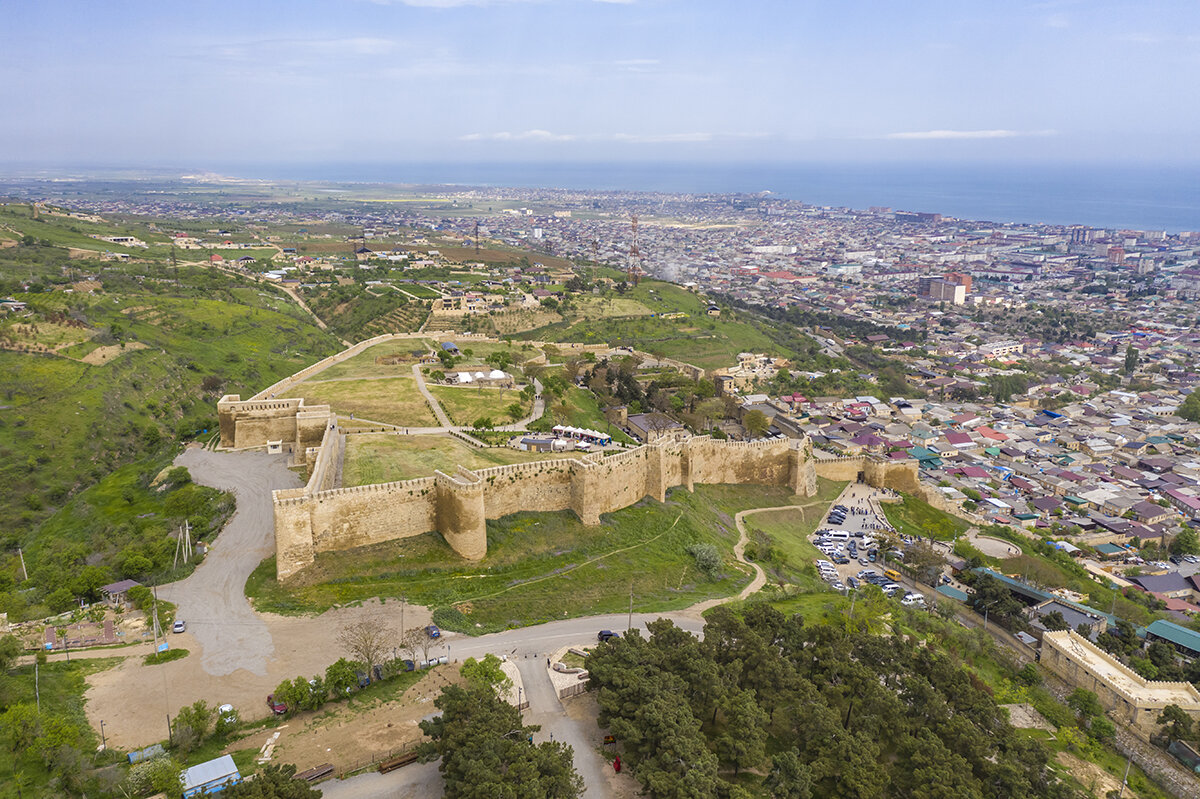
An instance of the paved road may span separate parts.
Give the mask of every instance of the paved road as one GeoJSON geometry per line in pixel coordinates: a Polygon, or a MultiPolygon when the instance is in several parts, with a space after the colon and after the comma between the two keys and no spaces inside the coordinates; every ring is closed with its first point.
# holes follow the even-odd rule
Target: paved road
{"type": "Polygon", "coordinates": [[[597,796],[602,788],[589,791],[587,786],[604,786],[606,778],[605,770],[606,765],[596,750],[598,728],[593,724],[587,725],[568,716],[554,689],[543,659],[533,660],[518,660],[517,664],[530,706],[525,715],[525,724],[540,725],[542,729],[534,735],[535,744],[549,740],[565,742],[573,748],[574,764],[577,771],[584,780],[584,796],[597,796]]]}
{"type": "Polygon", "coordinates": [[[274,552],[272,490],[301,486],[299,477],[287,469],[287,456],[256,453],[217,453],[194,447],[185,450],[174,462],[187,467],[196,483],[234,492],[238,508],[199,567],[187,579],[159,588],[159,596],[177,604],[177,616],[188,623],[188,632],[202,645],[202,669],[212,676],[223,676],[242,668],[261,676],[267,674],[267,662],[275,651],[267,626],[253,611],[243,589],[247,578],[263,559],[274,552]]]}
{"type": "Polygon", "coordinates": [[[425,399],[427,403],[434,412],[439,422],[446,428],[451,428],[453,425],[433,394],[427,389],[419,364],[413,364],[412,371],[418,389],[425,399]]]}

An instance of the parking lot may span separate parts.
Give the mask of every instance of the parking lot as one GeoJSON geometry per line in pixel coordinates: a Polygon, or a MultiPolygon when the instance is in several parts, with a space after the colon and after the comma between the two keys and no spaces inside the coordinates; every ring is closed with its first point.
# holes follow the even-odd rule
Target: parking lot
{"type": "Polygon", "coordinates": [[[882,512],[879,500],[889,495],[884,491],[861,484],[850,484],[835,502],[811,539],[824,556],[817,562],[819,574],[836,589],[844,591],[874,580],[886,592],[902,598],[906,592],[900,580],[887,580],[883,573],[887,567],[878,551],[878,534],[892,529],[882,512]]]}

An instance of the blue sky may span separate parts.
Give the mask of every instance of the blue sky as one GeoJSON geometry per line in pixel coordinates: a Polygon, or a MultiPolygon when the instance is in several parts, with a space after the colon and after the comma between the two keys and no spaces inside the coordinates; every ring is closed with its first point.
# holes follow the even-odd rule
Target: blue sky
{"type": "Polygon", "coordinates": [[[6,4],[0,36],[0,162],[195,167],[216,163],[585,160],[772,161],[874,160],[1093,161],[1195,163],[1200,160],[1200,5],[1192,0],[1149,2],[792,1],[612,0],[370,0],[202,3],[46,0],[6,4]]]}

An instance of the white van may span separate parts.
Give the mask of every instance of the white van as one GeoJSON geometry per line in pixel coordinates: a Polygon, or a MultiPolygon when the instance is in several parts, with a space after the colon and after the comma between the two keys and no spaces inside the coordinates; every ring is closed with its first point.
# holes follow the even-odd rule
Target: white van
{"type": "Polygon", "coordinates": [[[836,530],[834,531],[830,531],[826,536],[827,539],[835,541],[845,542],[849,540],[850,534],[845,531],[836,530]]]}

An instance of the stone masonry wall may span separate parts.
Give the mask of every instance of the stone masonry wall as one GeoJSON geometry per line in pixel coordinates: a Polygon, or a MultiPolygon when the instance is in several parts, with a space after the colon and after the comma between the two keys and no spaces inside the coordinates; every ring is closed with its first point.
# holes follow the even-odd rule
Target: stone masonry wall
{"type": "Polygon", "coordinates": [[[461,556],[475,560],[486,555],[486,521],[521,511],[572,511],[587,525],[598,525],[602,514],[625,508],[647,496],[662,501],[671,487],[701,482],[752,483],[787,486],[811,495],[816,488],[804,442],[781,440],[748,443],[717,441],[702,436],[681,441],[670,439],[610,456],[594,453],[579,458],[541,461],[471,471],[459,468],[455,474],[385,484],[325,490],[335,454],[324,451],[341,443],[337,429],[325,432],[325,442],[307,487],[275,492],[277,573],[282,580],[309,564],[318,552],[345,549],[438,531],[461,556]]]}

